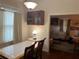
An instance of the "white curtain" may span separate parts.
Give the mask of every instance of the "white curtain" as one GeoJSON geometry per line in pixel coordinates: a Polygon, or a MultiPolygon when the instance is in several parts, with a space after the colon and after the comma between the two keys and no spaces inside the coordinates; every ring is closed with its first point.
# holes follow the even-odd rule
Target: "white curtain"
{"type": "Polygon", "coordinates": [[[0,43],[2,43],[3,39],[3,11],[0,11],[0,43]]]}
{"type": "Polygon", "coordinates": [[[16,43],[22,41],[22,17],[20,13],[15,13],[14,16],[14,34],[15,32],[14,37],[14,43],[16,43]]]}

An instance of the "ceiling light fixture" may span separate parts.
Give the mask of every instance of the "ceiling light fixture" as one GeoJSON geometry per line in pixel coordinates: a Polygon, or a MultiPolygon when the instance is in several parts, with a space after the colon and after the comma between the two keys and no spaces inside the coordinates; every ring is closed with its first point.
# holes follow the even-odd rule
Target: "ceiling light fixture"
{"type": "Polygon", "coordinates": [[[37,3],[33,2],[26,2],[28,1],[24,2],[24,5],[29,9],[34,9],[37,5],[37,3]]]}

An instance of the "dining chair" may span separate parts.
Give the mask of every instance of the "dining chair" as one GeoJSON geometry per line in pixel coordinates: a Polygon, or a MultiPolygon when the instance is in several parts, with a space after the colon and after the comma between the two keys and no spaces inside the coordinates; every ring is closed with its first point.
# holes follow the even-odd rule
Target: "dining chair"
{"type": "Polygon", "coordinates": [[[5,57],[1,55],[0,55],[0,59],[9,59],[5,57]]]}
{"type": "Polygon", "coordinates": [[[44,40],[37,41],[36,45],[38,42],[38,44],[34,51],[35,51],[35,55],[36,54],[34,59],[42,59],[42,51],[44,43],[44,42],[46,38],[42,39],[44,40]]]}
{"type": "Polygon", "coordinates": [[[32,46],[28,47],[25,48],[24,56],[23,59],[33,59],[34,50],[35,42],[32,46]]]}

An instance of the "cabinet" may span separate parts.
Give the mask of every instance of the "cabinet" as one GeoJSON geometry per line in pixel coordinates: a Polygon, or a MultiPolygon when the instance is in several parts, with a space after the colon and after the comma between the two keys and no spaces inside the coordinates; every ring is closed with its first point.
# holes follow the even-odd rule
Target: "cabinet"
{"type": "Polygon", "coordinates": [[[44,25],[44,11],[29,11],[31,12],[27,12],[27,24],[30,25],[44,25]]]}

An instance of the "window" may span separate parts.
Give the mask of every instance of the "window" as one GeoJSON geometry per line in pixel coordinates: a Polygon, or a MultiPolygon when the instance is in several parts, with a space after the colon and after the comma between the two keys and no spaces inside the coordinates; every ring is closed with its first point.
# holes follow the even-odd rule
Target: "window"
{"type": "Polygon", "coordinates": [[[14,12],[4,11],[3,15],[4,13],[3,26],[3,41],[6,42],[12,41],[14,36],[14,31],[13,33],[14,29],[14,12]]]}

